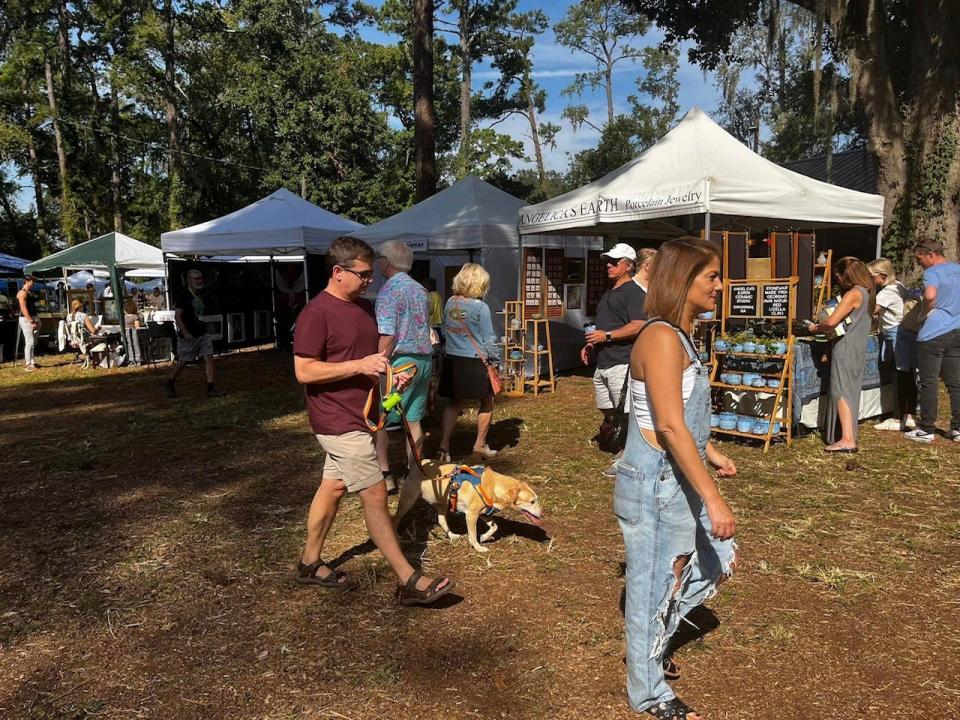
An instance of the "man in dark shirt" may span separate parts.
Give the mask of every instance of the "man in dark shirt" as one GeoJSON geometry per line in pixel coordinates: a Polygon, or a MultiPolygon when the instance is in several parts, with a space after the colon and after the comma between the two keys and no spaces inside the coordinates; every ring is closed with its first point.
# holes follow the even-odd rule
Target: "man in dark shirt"
{"type": "Polygon", "coordinates": [[[213,345],[205,323],[199,318],[210,310],[210,300],[208,294],[204,292],[204,279],[202,273],[195,268],[187,272],[187,286],[174,300],[176,323],[180,332],[177,344],[178,355],[177,361],[166,383],[166,392],[168,397],[176,397],[175,381],[185,365],[201,358],[204,359],[208,398],[224,396],[214,385],[214,374],[213,345]]]}
{"type": "MultiPolygon", "coordinates": [[[[602,260],[606,263],[608,278],[614,286],[603,295],[597,309],[596,330],[586,335],[587,344],[581,351],[581,360],[588,365],[591,351],[596,353],[596,367],[594,379],[596,405],[603,415],[603,422],[610,424],[623,395],[623,411],[629,413],[630,399],[628,382],[630,354],[633,343],[646,319],[644,307],[646,292],[631,279],[636,269],[636,250],[626,243],[619,243],[602,255],[602,260]]],[[[616,471],[616,461],[604,471],[604,475],[614,478],[616,471]]]]}
{"type": "MultiPolygon", "coordinates": [[[[431,579],[416,571],[404,557],[387,507],[387,492],[371,433],[362,411],[368,394],[387,367],[387,357],[378,350],[379,335],[373,305],[361,297],[373,278],[374,251],[365,242],[351,238],[339,238],[331,245],[327,258],[331,273],[327,288],[308,303],[297,319],[294,336],[294,363],[297,380],[304,385],[307,409],[311,427],[326,454],[322,477],[307,516],[307,537],[298,572],[297,581],[332,588],[351,587],[345,573],[329,568],[321,557],[324,542],[337,513],[341,497],[347,492],[358,492],[369,534],[402,583],[401,599],[404,604],[430,604],[453,588],[449,578],[431,579]]],[[[379,416],[379,407],[372,410],[379,416]]]]}

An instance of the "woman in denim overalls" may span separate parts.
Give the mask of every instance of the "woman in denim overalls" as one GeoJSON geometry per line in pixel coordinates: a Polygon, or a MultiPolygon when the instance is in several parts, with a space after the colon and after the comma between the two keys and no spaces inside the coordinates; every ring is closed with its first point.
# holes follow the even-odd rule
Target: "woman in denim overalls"
{"type": "Polygon", "coordinates": [[[630,356],[633,403],[625,451],[617,469],[614,506],[624,538],[627,570],[625,616],[627,648],[628,696],[632,707],[662,720],[697,720],[700,716],[678,699],[663,678],[669,640],[684,615],[714,594],[717,584],[731,575],[736,565],[734,516],[705,465],[705,459],[724,477],[736,474],[735,464],[710,445],[710,390],[708,369],[702,365],[688,334],[698,313],[716,310],[716,296],[722,287],[716,250],[710,243],[697,239],[681,239],[664,243],[653,264],[646,307],[652,320],[645,325],[630,356]]]}

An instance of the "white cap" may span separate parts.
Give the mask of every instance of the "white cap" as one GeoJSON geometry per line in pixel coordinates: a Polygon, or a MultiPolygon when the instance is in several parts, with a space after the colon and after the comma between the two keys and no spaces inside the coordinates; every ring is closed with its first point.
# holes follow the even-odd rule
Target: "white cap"
{"type": "Polygon", "coordinates": [[[617,243],[608,251],[603,252],[601,257],[609,257],[613,259],[628,259],[635,262],[637,258],[636,252],[634,248],[628,244],[624,243],[617,243]]]}

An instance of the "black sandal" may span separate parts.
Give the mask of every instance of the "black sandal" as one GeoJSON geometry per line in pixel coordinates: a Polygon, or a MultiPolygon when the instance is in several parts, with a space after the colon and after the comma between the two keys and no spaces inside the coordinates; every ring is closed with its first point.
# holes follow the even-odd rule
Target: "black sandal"
{"type": "Polygon", "coordinates": [[[353,589],[354,585],[350,582],[346,573],[342,571],[330,568],[329,574],[325,577],[317,577],[317,572],[320,567],[325,567],[326,563],[323,559],[320,559],[308,565],[300,561],[296,581],[301,584],[307,584],[318,585],[325,588],[348,590],[353,589]]]}
{"type": "Polygon", "coordinates": [[[680,677],[680,667],[672,658],[668,658],[663,661],[662,667],[663,665],[664,678],[669,681],[677,681],[680,677]]]}
{"type": "Polygon", "coordinates": [[[645,712],[660,720],[686,720],[688,715],[697,713],[677,697],[670,700],[658,703],[646,709],[645,712]]]}
{"type": "Polygon", "coordinates": [[[408,606],[418,605],[423,606],[430,605],[454,588],[454,582],[444,577],[435,578],[425,590],[420,590],[416,588],[417,581],[424,576],[420,570],[414,570],[404,585],[398,587],[398,594],[401,604],[408,606]],[[448,584],[438,590],[438,587],[446,579],[448,584]]]}

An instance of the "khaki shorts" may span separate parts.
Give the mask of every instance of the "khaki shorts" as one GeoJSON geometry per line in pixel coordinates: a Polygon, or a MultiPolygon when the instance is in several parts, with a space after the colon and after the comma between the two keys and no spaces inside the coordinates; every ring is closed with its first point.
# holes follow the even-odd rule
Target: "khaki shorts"
{"type": "MultiPolygon", "coordinates": [[[[614,410],[618,405],[624,389],[624,382],[628,375],[629,369],[629,364],[623,364],[604,369],[595,369],[594,383],[596,407],[601,410],[614,410]]],[[[631,406],[631,396],[628,382],[624,400],[623,413],[629,413],[631,406]]]]}
{"type": "Polygon", "coordinates": [[[362,431],[352,431],[339,435],[330,435],[316,434],[317,438],[326,454],[326,458],[323,471],[323,478],[340,479],[345,483],[348,492],[358,492],[384,480],[375,449],[374,437],[371,433],[362,431]]]}
{"type": "Polygon", "coordinates": [[[178,337],[177,348],[178,361],[183,362],[193,362],[203,357],[213,355],[213,343],[210,335],[206,333],[198,337],[194,337],[191,341],[182,337],[178,337]]]}

